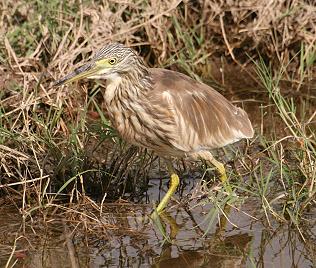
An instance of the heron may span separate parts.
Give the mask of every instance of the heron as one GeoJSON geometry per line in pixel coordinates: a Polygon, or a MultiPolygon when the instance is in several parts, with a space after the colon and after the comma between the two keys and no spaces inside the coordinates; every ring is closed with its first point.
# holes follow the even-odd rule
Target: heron
{"type": "Polygon", "coordinates": [[[84,78],[105,80],[104,102],[107,107],[108,116],[111,123],[123,140],[131,144],[149,149],[153,151],[164,160],[170,175],[170,184],[168,190],[156,208],[158,215],[163,212],[179,184],[179,177],[171,162],[173,158],[190,158],[194,160],[202,159],[216,168],[222,183],[227,183],[227,177],[224,165],[213,157],[211,150],[231,144],[245,138],[253,138],[254,130],[246,112],[241,108],[234,105],[222,95],[213,88],[182,73],[162,68],[149,68],[135,50],[120,43],[110,43],[98,51],[90,60],[53,84],[56,86],[61,86],[84,78]]]}

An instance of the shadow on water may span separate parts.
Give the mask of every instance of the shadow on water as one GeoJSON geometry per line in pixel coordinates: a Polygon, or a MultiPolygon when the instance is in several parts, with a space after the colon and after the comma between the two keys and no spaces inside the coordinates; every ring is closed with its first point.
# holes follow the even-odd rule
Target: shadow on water
{"type": "MultiPolygon", "coordinates": [[[[151,211],[151,205],[132,205],[128,203],[104,205],[102,216],[105,226],[104,230],[87,218],[82,219],[65,217],[51,218],[47,217],[44,223],[28,219],[24,226],[19,213],[11,209],[0,208],[1,215],[0,222],[0,267],[5,267],[12,252],[10,265],[16,264],[12,267],[165,267],[280,267],[313,267],[316,263],[315,257],[316,253],[315,240],[316,226],[306,227],[306,243],[302,241],[300,234],[290,227],[276,223],[269,227],[263,219],[254,218],[258,215],[258,208],[254,202],[248,201],[239,209],[231,208],[228,215],[229,219],[225,228],[220,230],[215,224],[207,234],[208,223],[205,219],[213,205],[196,206],[195,200],[191,200],[188,204],[190,209],[183,208],[173,200],[170,205],[168,210],[179,228],[171,244],[167,242],[148,216],[151,211]],[[90,225],[85,230],[84,225],[90,225]]],[[[148,195],[150,200],[154,200],[162,193],[158,191],[160,180],[152,180],[153,187],[149,189],[148,195]]],[[[185,192],[190,191],[193,185],[197,180],[186,180],[185,192]]],[[[167,224],[167,231],[170,235],[170,225],[167,224]]]]}
{"type": "MultiPolygon", "coordinates": [[[[215,217],[214,224],[210,227],[208,215],[214,207],[211,202],[201,203],[198,206],[195,198],[179,200],[179,195],[185,197],[188,193],[192,193],[200,179],[193,179],[191,174],[191,178],[182,180],[182,185],[174,199],[168,206],[170,217],[175,220],[178,230],[173,233],[172,224],[166,224],[166,233],[172,236],[170,244],[148,216],[152,211],[153,206],[152,202],[161,198],[165,193],[167,186],[167,180],[163,181],[163,187],[159,187],[162,182],[158,179],[151,179],[147,194],[139,204],[121,203],[104,204],[102,214],[99,209],[77,207],[72,210],[71,206],[67,206],[62,213],[53,213],[55,208],[38,212],[38,216],[27,217],[24,223],[19,211],[7,205],[0,205],[0,267],[125,267],[184,267],[276,267],[280,268],[297,267],[316,267],[316,209],[311,209],[308,222],[310,226],[302,226],[299,233],[296,228],[272,220],[268,223],[257,199],[248,198],[245,203],[237,208],[232,207],[227,215],[228,219],[225,228],[220,229],[216,223],[224,217],[215,217]]],[[[263,100],[259,94],[260,98],[248,97],[247,111],[253,110],[250,115],[252,122],[258,126],[261,121],[259,103],[263,100]]],[[[249,97],[248,88],[254,88],[253,81],[249,84],[241,82],[243,93],[249,97]]],[[[237,77],[228,76],[234,86],[238,81],[237,77]]],[[[265,128],[272,128],[268,123],[265,128]]],[[[238,78],[243,76],[236,72],[238,78]]],[[[275,120],[269,120],[276,124],[275,120]]]]}

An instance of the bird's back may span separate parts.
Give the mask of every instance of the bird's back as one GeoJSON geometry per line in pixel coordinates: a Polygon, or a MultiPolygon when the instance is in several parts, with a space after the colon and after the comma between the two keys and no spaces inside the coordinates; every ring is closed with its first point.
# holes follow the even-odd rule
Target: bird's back
{"type": "Polygon", "coordinates": [[[240,108],[235,106],[214,89],[183,74],[169,70],[153,68],[149,70],[153,83],[153,90],[148,93],[148,99],[151,104],[153,114],[156,110],[160,114],[170,117],[169,120],[174,122],[172,127],[170,123],[166,131],[172,132],[173,136],[170,140],[173,146],[180,150],[190,152],[205,149],[211,149],[221,147],[239,140],[243,138],[251,138],[254,133],[251,123],[245,111],[240,108]],[[163,113],[158,111],[168,111],[163,113]]]}

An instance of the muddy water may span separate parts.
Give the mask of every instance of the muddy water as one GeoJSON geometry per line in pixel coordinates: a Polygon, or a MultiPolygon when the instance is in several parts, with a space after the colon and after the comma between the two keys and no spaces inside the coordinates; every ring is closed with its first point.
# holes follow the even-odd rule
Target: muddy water
{"type": "MultiPolygon", "coordinates": [[[[203,206],[198,204],[195,199],[186,199],[189,192],[194,194],[194,190],[199,181],[191,178],[183,181],[183,186],[175,198],[180,202],[173,201],[168,207],[169,214],[163,216],[169,243],[160,230],[148,217],[152,210],[152,203],[164,195],[167,185],[167,181],[163,181],[163,186],[160,190],[160,180],[152,178],[147,194],[138,205],[126,203],[120,204],[104,204],[102,216],[95,212],[95,218],[104,223],[103,227],[95,223],[93,218],[79,217],[71,217],[69,213],[57,216],[38,215],[23,222],[21,215],[14,207],[0,206],[0,267],[45,267],[49,268],[78,267],[159,267],[163,268],[174,267],[188,268],[195,267],[273,267],[281,268],[296,267],[316,267],[316,209],[303,217],[309,218],[309,226],[302,226],[299,233],[296,229],[285,224],[275,222],[271,216],[269,224],[257,200],[248,200],[237,209],[231,208],[228,214],[228,220],[222,229],[217,224],[220,218],[223,224],[223,218],[214,217],[215,223],[210,225],[209,213],[215,207],[210,203],[203,206]]],[[[255,125],[260,126],[260,116],[259,101],[253,97],[249,97],[248,88],[256,88],[252,81],[249,85],[244,80],[239,82],[240,88],[244,88],[247,96],[239,99],[248,99],[246,110],[250,113],[251,120],[255,125]]],[[[235,72],[239,77],[227,76],[236,89],[237,78],[242,76],[239,72],[235,72]]],[[[225,85],[230,84],[226,78],[225,85]]]]}
{"type": "Polygon", "coordinates": [[[151,202],[158,199],[164,192],[167,181],[163,183],[162,190],[158,192],[160,180],[152,180],[150,189],[142,205],[125,204],[119,205],[104,205],[104,211],[100,217],[107,227],[103,230],[93,224],[92,219],[87,232],[82,231],[82,222],[69,218],[63,223],[62,218],[54,219],[47,218],[45,223],[28,220],[26,224],[22,224],[21,217],[16,210],[0,208],[0,267],[5,267],[15,246],[10,263],[14,267],[165,267],[265,267],[316,267],[316,254],[315,237],[316,229],[311,220],[311,226],[302,228],[306,240],[305,244],[299,233],[286,225],[272,222],[270,227],[264,218],[260,219],[263,214],[256,203],[249,201],[241,206],[241,210],[231,209],[228,215],[230,220],[222,230],[215,224],[210,227],[207,215],[212,208],[212,204],[196,206],[196,201],[186,201],[187,192],[194,193],[194,187],[199,180],[186,179],[182,198],[177,194],[177,199],[181,200],[180,204],[189,204],[190,209],[186,209],[175,201],[171,202],[168,210],[171,215],[165,215],[166,231],[172,241],[168,243],[158,229],[147,216],[151,211],[151,202]],[[211,228],[205,236],[206,228],[211,228]]]}

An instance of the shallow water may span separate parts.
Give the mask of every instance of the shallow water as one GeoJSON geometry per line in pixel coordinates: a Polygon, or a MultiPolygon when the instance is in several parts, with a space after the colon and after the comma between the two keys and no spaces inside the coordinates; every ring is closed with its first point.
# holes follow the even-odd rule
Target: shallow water
{"type": "MultiPolygon", "coordinates": [[[[194,206],[197,204],[194,200],[189,202],[190,209],[185,209],[175,201],[171,202],[163,222],[166,223],[166,231],[172,241],[168,243],[164,238],[159,230],[147,216],[151,211],[152,204],[135,205],[127,203],[104,205],[104,209],[100,218],[107,226],[103,231],[98,225],[94,225],[92,220],[88,231],[84,232],[80,221],[67,217],[67,221],[63,221],[62,217],[51,219],[47,217],[45,223],[28,220],[23,227],[21,216],[13,208],[9,209],[1,208],[0,231],[0,267],[5,267],[11,253],[15,238],[19,237],[16,243],[16,248],[12,256],[11,265],[15,263],[14,267],[182,267],[276,267],[280,268],[297,267],[316,267],[316,251],[315,240],[316,228],[312,221],[312,216],[316,213],[311,211],[311,222],[310,227],[302,228],[306,242],[304,243],[299,233],[293,228],[274,222],[269,227],[263,215],[256,203],[249,201],[241,206],[241,210],[231,208],[228,215],[229,219],[224,229],[219,228],[217,224],[213,224],[208,233],[204,236],[209,224],[209,219],[207,215],[213,206],[210,204],[194,206]],[[176,221],[175,225],[172,219],[176,221]]],[[[160,180],[150,180],[153,187],[149,188],[147,199],[151,202],[163,194],[168,181],[163,182],[162,190],[158,192],[160,180]]],[[[181,204],[186,203],[185,197],[188,192],[194,193],[193,186],[199,182],[193,179],[185,179],[184,192],[181,204]]],[[[176,198],[181,199],[177,193],[176,198]]]]}
{"type": "MultiPolygon", "coordinates": [[[[29,267],[62,267],[179,267],[183,268],[200,267],[275,267],[279,268],[298,267],[316,267],[316,209],[304,217],[309,217],[309,226],[300,227],[301,234],[296,228],[275,221],[272,216],[267,220],[258,201],[248,199],[236,209],[232,208],[227,213],[228,220],[224,225],[225,217],[214,217],[214,224],[209,224],[212,216],[208,216],[214,207],[211,201],[202,205],[195,187],[199,183],[200,173],[195,180],[191,174],[190,178],[184,178],[174,200],[168,206],[167,213],[162,218],[162,223],[165,223],[167,239],[149,217],[154,203],[164,195],[168,181],[164,180],[160,189],[161,183],[160,179],[151,179],[148,191],[139,204],[124,203],[118,204],[104,204],[102,214],[88,207],[91,218],[77,215],[73,217],[71,213],[51,215],[45,215],[45,209],[33,218],[28,217],[25,223],[16,208],[0,205],[0,267],[29,267]],[[197,197],[189,199],[188,194],[197,197]]],[[[259,102],[254,97],[248,98],[245,108],[249,113],[252,122],[258,127],[261,122],[259,102]]],[[[254,82],[240,81],[239,87],[236,82],[240,76],[239,72],[235,72],[238,77],[230,75],[235,94],[237,88],[255,88],[254,82]]],[[[276,130],[270,124],[264,125],[266,128],[276,130]]],[[[79,212],[85,214],[86,210],[79,208],[79,212]]],[[[152,175],[158,172],[154,170],[152,175]]]]}

